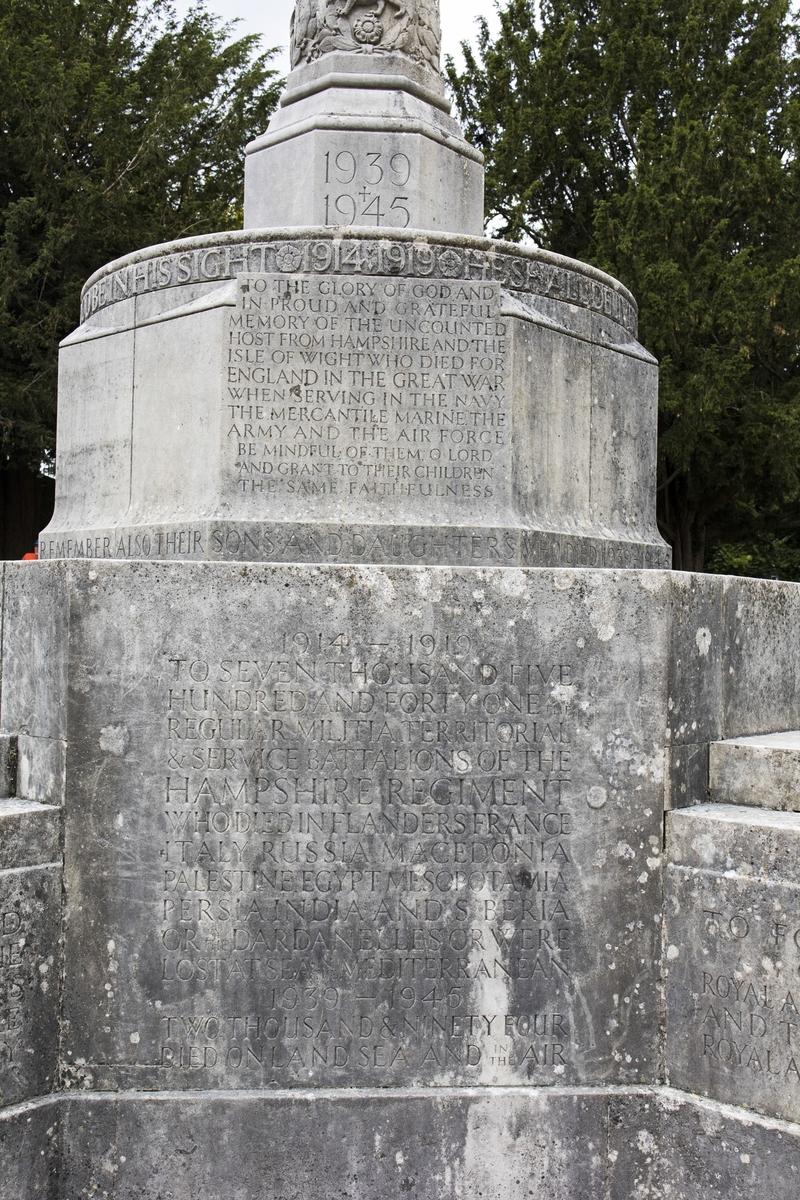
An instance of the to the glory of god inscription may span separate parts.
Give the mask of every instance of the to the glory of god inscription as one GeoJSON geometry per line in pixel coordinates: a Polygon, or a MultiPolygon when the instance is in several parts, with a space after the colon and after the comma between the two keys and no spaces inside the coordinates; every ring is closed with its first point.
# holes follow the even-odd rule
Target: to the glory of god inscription
{"type": "Polygon", "coordinates": [[[230,491],[252,496],[253,511],[261,513],[266,499],[272,516],[289,520],[312,514],[327,519],[346,514],[352,519],[376,519],[389,498],[409,522],[425,522],[433,502],[444,523],[479,522],[489,507],[493,514],[510,510],[511,472],[511,417],[507,395],[507,323],[500,315],[500,285],[493,282],[369,277],[290,276],[275,274],[240,277],[236,309],[230,315],[225,349],[223,463],[230,491]]]}

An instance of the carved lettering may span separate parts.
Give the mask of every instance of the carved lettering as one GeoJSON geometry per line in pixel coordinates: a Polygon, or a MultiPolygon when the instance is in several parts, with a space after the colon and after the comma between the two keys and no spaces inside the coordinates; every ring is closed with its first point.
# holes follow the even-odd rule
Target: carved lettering
{"type": "MultiPolygon", "coordinates": [[[[380,233],[343,236],[333,231],[328,237],[291,241],[260,241],[256,239],[230,243],[228,234],[209,246],[209,239],[192,249],[126,262],[89,281],[82,294],[81,323],[103,308],[129,297],[185,284],[221,281],[249,273],[300,272],[350,277],[368,274],[409,279],[435,278],[494,281],[515,293],[549,297],[598,312],[635,336],[637,328],[637,311],[628,297],[587,268],[553,266],[529,250],[490,251],[442,241],[432,244],[415,240],[406,241],[388,237],[391,225],[400,230],[404,218],[400,208],[403,191],[401,164],[397,163],[393,172],[390,161],[380,167],[393,186],[387,194],[398,201],[392,218],[379,223],[388,227],[380,233]]],[[[321,194],[335,197],[350,193],[340,179],[333,179],[330,166],[327,171],[337,186],[321,194]]],[[[365,159],[365,173],[375,176],[365,159]]],[[[392,199],[382,205],[391,213],[392,199]]]]}
{"type": "Polygon", "coordinates": [[[379,1071],[405,1066],[428,1074],[455,1065],[474,1071],[500,1057],[529,1074],[569,1064],[569,1018],[561,1011],[473,1007],[482,995],[521,997],[532,987],[556,996],[570,983],[574,933],[574,819],[570,803],[573,667],[565,656],[534,662],[493,662],[471,635],[412,633],[395,643],[356,646],[349,632],[311,628],[285,634],[266,657],[211,658],[173,654],[166,663],[164,701],[165,762],[158,937],[163,1010],[158,1062],[167,1071],[207,1071],[223,1065],[241,1072],[366,1069],[379,1071]],[[250,1012],[228,1008],[187,1016],[177,999],[211,988],[233,1001],[242,989],[255,988],[261,1002],[250,1012]]]}
{"type": "Polygon", "coordinates": [[[423,522],[434,499],[444,518],[458,523],[470,509],[482,512],[488,500],[506,502],[510,476],[510,418],[506,395],[506,322],[499,316],[499,285],[430,280],[424,283],[374,278],[358,280],[270,275],[241,279],[239,303],[230,318],[225,357],[225,431],[230,489],[269,496],[274,513],[290,518],[311,511],[346,514],[374,511],[389,497],[400,499],[408,512],[423,522]]]}

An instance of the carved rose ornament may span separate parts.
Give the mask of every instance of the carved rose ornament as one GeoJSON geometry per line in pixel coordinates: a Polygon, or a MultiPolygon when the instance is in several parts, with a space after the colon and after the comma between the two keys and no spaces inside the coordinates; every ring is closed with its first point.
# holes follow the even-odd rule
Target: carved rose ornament
{"type": "Polygon", "coordinates": [[[360,53],[401,53],[438,73],[441,37],[438,0],[297,0],[291,21],[291,62],[294,67],[333,51],[348,51],[360,53]]]}

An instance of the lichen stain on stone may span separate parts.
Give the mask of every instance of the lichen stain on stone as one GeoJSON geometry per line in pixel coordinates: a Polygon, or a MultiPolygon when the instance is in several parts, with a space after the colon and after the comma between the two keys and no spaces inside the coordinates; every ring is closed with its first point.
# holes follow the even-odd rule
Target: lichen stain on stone
{"type": "Polygon", "coordinates": [[[104,753],[123,758],[131,744],[131,734],[125,725],[119,725],[111,725],[101,728],[99,743],[100,748],[104,753]]]}
{"type": "Polygon", "coordinates": [[[701,657],[707,657],[711,646],[712,638],[711,631],[706,627],[702,627],[697,630],[695,641],[699,653],[701,657]]]}

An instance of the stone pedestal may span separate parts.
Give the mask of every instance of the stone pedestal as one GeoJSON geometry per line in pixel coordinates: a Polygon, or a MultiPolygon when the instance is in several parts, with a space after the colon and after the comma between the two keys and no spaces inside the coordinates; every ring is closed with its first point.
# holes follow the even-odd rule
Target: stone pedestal
{"type": "Polygon", "coordinates": [[[636,341],[636,307],[630,294],[608,275],[568,259],[489,240],[318,229],[227,234],[152,248],[109,265],[87,282],[81,326],[62,346],[56,511],[39,544],[42,557],[229,559],[280,561],[647,567],[667,566],[669,553],[656,529],[654,504],[656,376],[655,362],[636,341]]]}
{"type": "Polygon", "coordinates": [[[569,1196],[590,1186],[607,1198],[748,1196],[757,1182],[776,1197],[793,1196],[797,1154],[793,1080],[738,1072],[725,1060],[724,1031],[703,1057],[702,980],[710,974],[716,1020],[758,1024],[747,1042],[775,1072],[782,1034],[776,1004],[792,991],[791,815],[713,805],[670,813],[666,910],[662,910],[663,808],[692,798],[687,737],[748,737],[756,723],[799,723],[796,651],[783,640],[799,606],[794,585],[694,579],[657,571],[78,561],[5,567],[3,727],[26,728],[24,783],[17,756],[17,790],[43,787],[56,745],[66,744],[63,960],[51,934],[59,898],[38,881],[55,872],[56,808],[23,798],[6,800],[16,879],[35,889],[24,916],[30,994],[24,1048],[37,1071],[58,1072],[54,1099],[44,1099],[51,1074],[8,1096],[0,1136],[20,1200],[35,1196],[49,1164],[53,1198],[95,1189],[123,1200],[153,1195],[217,1197],[231,1178],[257,1195],[282,1196],[291,1177],[313,1192],[357,1175],[360,1198],[435,1180],[434,1196],[569,1196]],[[664,1087],[660,973],[667,979],[667,1068],[674,1091],[664,1087]],[[771,675],[771,696],[755,697],[751,680],[761,670],[771,675]],[[11,1147],[36,1143],[25,1170],[11,1147]],[[716,1000],[728,984],[754,993],[716,1000]],[[48,1050],[58,1010],[63,1036],[48,1050]],[[785,941],[770,951],[773,923],[785,941]]]}
{"type": "Polygon", "coordinates": [[[282,110],[247,157],[246,230],[148,248],[106,266],[86,283],[79,328],[62,345],[56,514],[41,538],[42,563],[6,564],[0,577],[0,1175],[3,1199],[280,1200],[301,1195],[376,1200],[403,1193],[439,1200],[709,1200],[795,1200],[800,1173],[795,782],[800,708],[800,589],[790,584],[673,574],[655,523],[656,363],[637,341],[635,301],[620,283],[582,263],[481,238],[477,157],[447,114],[439,75],[436,4],[297,4],[292,33],[293,73],[282,110]]]}
{"type": "Polygon", "coordinates": [[[396,55],[374,56],[333,53],[300,66],[292,73],[279,110],[265,133],[248,146],[245,167],[245,228],[293,226],[364,227],[383,230],[387,236],[406,228],[480,235],[483,229],[483,155],[464,140],[460,128],[451,115],[441,76],[396,55]]]}

